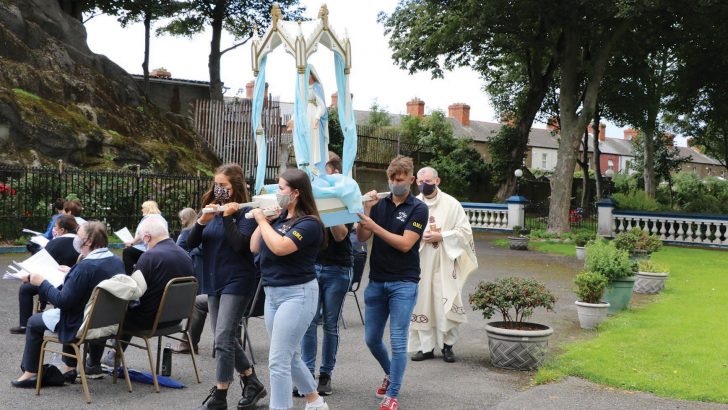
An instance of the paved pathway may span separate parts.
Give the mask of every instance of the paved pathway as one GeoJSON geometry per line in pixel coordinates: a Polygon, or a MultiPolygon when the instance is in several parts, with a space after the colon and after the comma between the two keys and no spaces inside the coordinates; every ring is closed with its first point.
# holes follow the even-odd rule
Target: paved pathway
{"type": "MultiPolygon", "coordinates": [[[[541,408],[559,409],[572,408],[609,409],[680,408],[700,409],[715,408],[728,409],[724,406],[659,398],[651,394],[623,391],[596,385],[573,377],[559,383],[533,387],[532,382],[533,373],[498,370],[489,365],[483,317],[479,313],[468,310],[469,323],[461,326],[461,341],[455,348],[459,361],[453,364],[444,363],[440,358],[419,363],[409,362],[400,401],[401,409],[518,409],[541,408]]],[[[478,235],[476,246],[481,268],[469,278],[465,296],[473,290],[478,281],[510,275],[531,276],[545,282],[559,297],[555,313],[536,312],[533,320],[552,325],[555,329],[551,352],[567,341],[591,336],[578,328],[570,282],[580,267],[574,258],[505,250],[490,245],[491,235],[478,235]]],[[[174,355],[173,360],[173,375],[189,387],[181,390],[165,389],[157,395],[150,386],[135,383],[133,393],[127,393],[123,382],[114,386],[109,378],[90,381],[92,404],[86,408],[143,409],[195,409],[214,382],[214,361],[211,357],[211,338],[206,327],[198,357],[202,384],[195,383],[189,357],[174,355]]],[[[326,398],[332,409],[376,409],[379,403],[373,394],[383,375],[363,342],[363,330],[353,297],[347,297],[344,315],[349,329],[343,329],[338,361],[333,379],[334,395],[326,398]]],[[[17,376],[25,337],[7,334],[7,329],[17,324],[17,283],[3,280],[0,284],[0,309],[6,313],[0,316],[0,332],[2,342],[0,356],[0,409],[48,406],[67,408],[84,408],[83,396],[80,385],[43,389],[39,398],[31,391],[12,388],[9,381],[17,376]]],[[[261,380],[268,386],[267,357],[267,338],[262,320],[252,319],[250,326],[261,380]]],[[[130,348],[127,356],[132,368],[145,369],[146,359],[140,350],[130,348]]],[[[240,387],[234,384],[228,402],[233,409],[240,395],[240,387]]],[[[4,266],[21,255],[0,255],[0,266],[4,266]]],[[[296,408],[304,408],[303,400],[295,400],[296,408]]],[[[267,397],[259,408],[267,408],[267,397]]]]}

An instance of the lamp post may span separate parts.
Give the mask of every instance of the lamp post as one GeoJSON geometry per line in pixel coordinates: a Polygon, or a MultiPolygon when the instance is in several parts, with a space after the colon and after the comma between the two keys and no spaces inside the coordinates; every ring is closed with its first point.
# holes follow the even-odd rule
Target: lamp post
{"type": "Polygon", "coordinates": [[[514,175],[516,178],[516,196],[519,196],[519,178],[523,176],[523,172],[522,169],[519,168],[514,171],[514,175]]]}
{"type": "Polygon", "coordinates": [[[605,171],[605,176],[607,179],[606,195],[608,199],[611,196],[612,180],[614,173],[613,169],[609,168],[605,171]]]}

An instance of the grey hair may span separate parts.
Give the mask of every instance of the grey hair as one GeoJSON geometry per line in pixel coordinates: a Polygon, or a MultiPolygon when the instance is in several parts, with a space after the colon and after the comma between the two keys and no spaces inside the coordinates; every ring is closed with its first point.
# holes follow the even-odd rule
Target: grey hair
{"type": "Polygon", "coordinates": [[[166,239],[169,235],[168,228],[165,220],[158,217],[151,217],[145,219],[142,223],[140,227],[140,231],[143,234],[148,234],[154,239],[166,239]]]}
{"type": "Polygon", "coordinates": [[[431,173],[433,178],[437,178],[438,177],[438,173],[436,169],[435,169],[431,167],[427,166],[422,168],[417,172],[417,175],[418,177],[427,172],[429,172],[431,173]]]}
{"type": "Polygon", "coordinates": [[[179,212],[179,216],[182,220],[183,225],[183,229],[193,227],[198,214],[191,208],[188,207],[183,209],[179,212]]]}

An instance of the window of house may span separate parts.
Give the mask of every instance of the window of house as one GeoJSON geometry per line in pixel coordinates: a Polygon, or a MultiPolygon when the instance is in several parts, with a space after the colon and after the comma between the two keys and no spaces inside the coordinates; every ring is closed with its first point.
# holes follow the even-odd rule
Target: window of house
{"type": "Polygon", "coordinates": [[[697,169],[694,165],[692,168],[692,172],[695,173],[697,173],[697,169]]]}
{"type": "Polygon", "coordinates": [[[706,167],[707,171],[707,175],[712,175],[712,169],[710,167],[706,167]]]}
{"type": "Polygon", "coordinates": [[[547,167],[547,153],[542,153],[541,163],[541,167],[542,169],[546,169],[547,167]]]}
{"type": "Polygon", "coordinates": [[[608,169],[614,170],[614,164],[613,160],[609,159],[611,160],[608,160],[607,165],[608,163],[608,169]]]}

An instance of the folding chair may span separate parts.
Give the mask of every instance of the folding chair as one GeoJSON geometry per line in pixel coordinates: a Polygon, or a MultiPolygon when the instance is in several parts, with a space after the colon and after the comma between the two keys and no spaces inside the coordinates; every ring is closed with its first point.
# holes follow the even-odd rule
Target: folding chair
{"type": "MultiPolygon", "coordinates": [[[[358,299],[357,292],[359,288],[366,262],[367,256],[367,252],[363,251],[355,251],[353,257],[353,270],[352,281],[349,288],[348,293],[354,296],[357,306],[362,324],[364,326],[364,321],[360,303],[358,299]]],[[[342,316],[342,322],[346,329],[346,324],[343,320],[343,314],[342,316]]]]}
{"type": "MultiPolygon", "coordinates": [[[[124,329],[124,334],[144,339],[145,346],[128,342],[122,342],[141,349],[146,350],[152,375],[154,387],[158,394],[160,391],[157,376],[159,374],[162,338],[167,337],[174,340],[186,342],[189,346],[193,346],[189,331],[189,320],[193,309],[198,286],[196,278],[190,276],[172,279],[166,285],[152,328],[148,330],[124,329]],[[156,366],[153,362],[149,340],[158,336],[156,366]],[[187,340],[171,336],[180,332],[187,340]],[[176,323],[170,326],[158,327],[171,322],[176,323]],[[186,318],[184,327],[180,322],[186,318]]],[[[200,383],[199,373],[196,364],[194,349],[191,349],[190,354],[197,382],[200,383]]]]}
{"type": "Polygon", "coordinates": [[[256,364],[252,344],[248,332],[248,320],[252,317],[259,317],[263,316],[264,312],[265,294],[262,285],[262,277],[258,279],[258,284],[256,288],[255,294],[241,322],[241,325],[243,329],[242,346],[244,350],[247,348],[250,354],[253,365],[256,364]]]}
{"type": "Polygon", "coordinates": [[[91,402],[85,371],[85,356],[81,356],[80,347],[86,343],[101,343],[116,350],[113,378],[113,384],[117,381],[117,370],[120,357],[129,393],[133,391],[128,373],[123,350],[119,341],[129,301],[119,299],[104,289],[96,288],[91,297],[93,301],[89,312],[81,331],[81,336],[68,344],[73,348],[74,354],[53,350],[47,347],[47,343],[65,344],[60,341],[55,333],[47,332],[42,343],[36,388],[36,395],[40,395],[44,359],[46,351],[69,357],[74,357],[80,363],[79,370],[83,390],[87,403],[91,402]],[[89,330],[106,327],[118,324],[118,329],[115,335],[99,339],[87,339],[89,330]],[[107,339],[114,339],[116,343],[112,346],[106,344],[107,339]]]}

